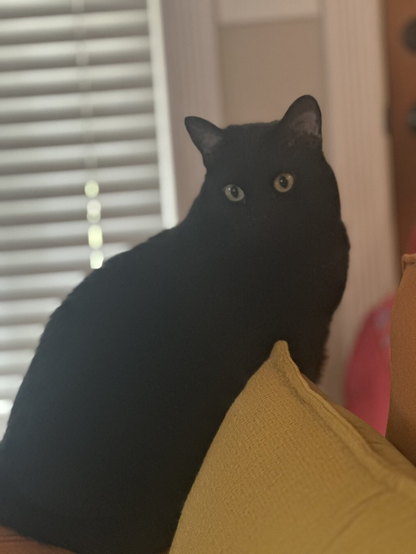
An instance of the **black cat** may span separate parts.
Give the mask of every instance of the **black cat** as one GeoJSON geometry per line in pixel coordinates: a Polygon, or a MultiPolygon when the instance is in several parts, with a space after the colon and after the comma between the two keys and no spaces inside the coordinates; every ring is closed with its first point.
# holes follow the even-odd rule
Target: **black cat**
{"type": "Polygon", "coordinates": [[[314,98],[304,95],[293,104],[280,122],[227,127],[223,130],[200,118],[186,118],[187,130],[201,152],[207,171],[202,190],[183,223],[112,259],[85,279],[52,315],[16,399],[0,452],[0,523],[30,537],[83,554],[155,554],[169,548],[184,501],[213,438],[228,408],[253,374],[267,358],[276,340],[287,340],[294,360],[312,381],[318,380],[331,318],[343,294],[347,274],[349,243],[340,214],[340,203],[335,177],[322,152],[320,110],[314,98]]]}

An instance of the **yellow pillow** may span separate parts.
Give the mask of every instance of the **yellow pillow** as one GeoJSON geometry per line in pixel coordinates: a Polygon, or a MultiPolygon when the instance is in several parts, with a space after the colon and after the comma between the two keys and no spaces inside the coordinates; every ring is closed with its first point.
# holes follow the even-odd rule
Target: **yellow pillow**
{"type": "Polygon", "coordinates": [[[290,355],[286,342],[279,342],[275,346],[269,359],[252,378],[230,409],[210,449],[185,505],[170,554],[354,554],[405,554],[416,553],[416,469],[378,433],[343,408],[330,402],[300,374],[290,355]]]}

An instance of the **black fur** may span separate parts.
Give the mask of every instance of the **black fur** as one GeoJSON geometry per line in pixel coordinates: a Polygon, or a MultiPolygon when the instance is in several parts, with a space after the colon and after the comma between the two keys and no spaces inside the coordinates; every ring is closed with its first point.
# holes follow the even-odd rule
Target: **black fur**
{"type": "Polygon", "coordinates": [[[331,318],[343,294],[347,273],[349,244],[341,216],[336,180],[321,151],[320,111],[313,97],[303,97],[294,103],[281,122],[235,126],[222,130],[198,118],[187,118],[186,125],[202,154],[208,171],[200,194],[183,223],[114,258],[84,280],[52,315],[14,404],[6,434],[0,448],[0,523],[30,537],[84,554],[154,554],[168,549],[184,502],[208,448],[228,408],[254,372],[263,364],[277,339],[286,339],[299,368],[315,382],[318,378],[331,318]],[[274,178],[284,171],[295,175],[294,187],[282,194],[273,188],[274,178]],[[242,202],[229,202],[223,188],[230,183],[238,186],[246,193],[242,202]]]}

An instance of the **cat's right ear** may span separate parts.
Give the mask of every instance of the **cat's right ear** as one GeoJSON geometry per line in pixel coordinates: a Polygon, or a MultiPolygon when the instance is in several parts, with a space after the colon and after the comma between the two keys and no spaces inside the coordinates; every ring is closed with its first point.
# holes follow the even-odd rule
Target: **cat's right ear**
{"type": "Polygon", "coordinates": [[[302,144],[312,148],[322,148],[321,119],[321,112],[317,101],[311,95],[304,95],[292,103],[280,123],[284,131],[287,142],[289,146],[293,146],[297,144],[302,144]]]}
{"type": "Polygon", "coordinates": [[[214,159],[219,146],[223,140],[223,130],[206,120],[195,116],[190,116],[185,118],[185,126],[194,144],[202,154],[204,164],[207,169],[214,159]]]}

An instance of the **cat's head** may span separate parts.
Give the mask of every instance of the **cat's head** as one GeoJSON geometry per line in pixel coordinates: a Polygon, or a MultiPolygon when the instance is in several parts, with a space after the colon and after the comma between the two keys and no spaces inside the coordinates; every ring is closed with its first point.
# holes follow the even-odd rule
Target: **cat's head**
{"type": "Polygon", "coordinates": [[[318,212],[339,216],[339,199],[337,185],[333,174],[322,153],[321,112],[315,99],[310,96],[303,96],[294,102],[280,121],[242,125],[234,125],[221,129],[206,120],[196,117],[186,117],[185,124],[192,140],[201,153],[207,171],[205,181],[196,204],[202,217],[207,216],[244,233],[252,234],[255,228],[262,232],[281,230],[283,221],[291,224],[286,230],[296,229],[294,218],[302,225],[302,216],[315,218],[318,212]],[[328,213],[328,203],[331,208],[328,213]]]}
{"type": "MultiPolygon", "coordinates": [[[[236,264],[240,259],[239,276],[247,270],[247,277],[260,278],[259,286],[263,287],[268,275],[276,284],[276,299],[282,307],[287,302],[287,312],[295,313],[293,327],[299,327],[299,310],[303,312],[305,320],[311,322],[323,315],[330,319],[341,298],[346,282],[349,246],[345,228],[341,220],[339,195],[336,179],[322,152],[321,113],[315,98],[303,95],[291,105],[282,119],[274,122],[232,126],[222,129],[205,120],[195,117],[186,118],[185,123],[190,136],[202,155],[207,172],[200,194],[190,212],[190,217],[197,219],[214,235],[219,233],[225,242],[234,240],[234,248],[241,253],[235,256],[236,264]]],[[[270,296],[274,294],[270,285],[270,296]]]]}

